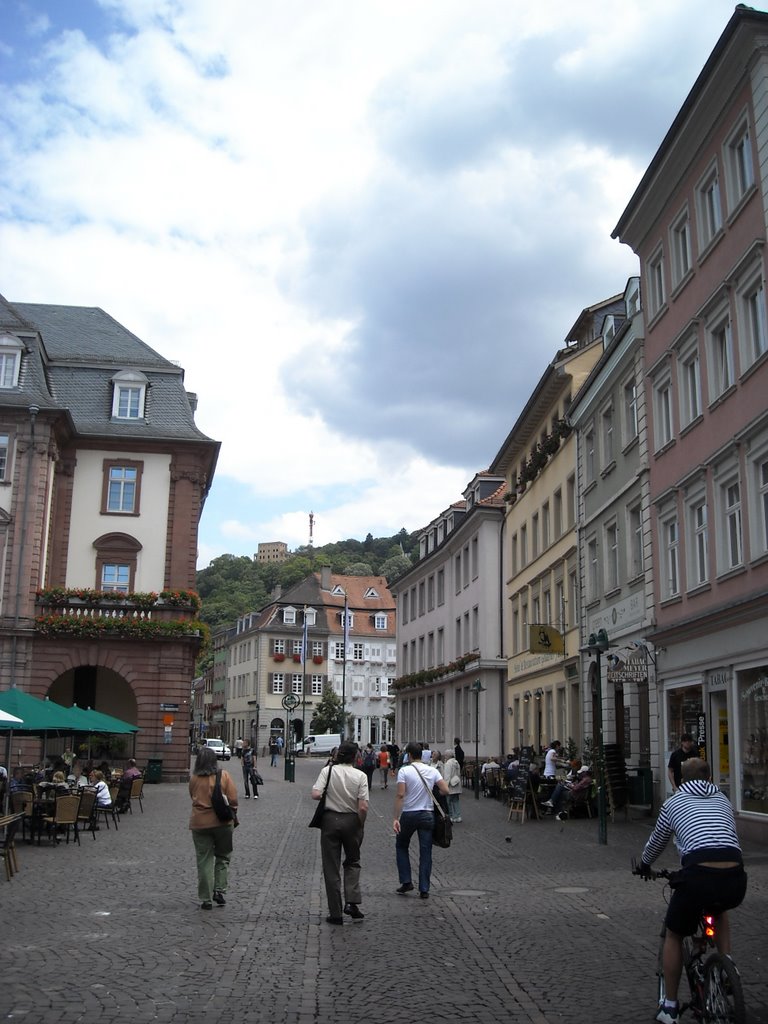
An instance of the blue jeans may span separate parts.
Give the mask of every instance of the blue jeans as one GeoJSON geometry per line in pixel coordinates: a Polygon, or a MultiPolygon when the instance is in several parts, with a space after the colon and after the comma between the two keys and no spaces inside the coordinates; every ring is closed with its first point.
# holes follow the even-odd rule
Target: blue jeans
{"type": "Polygon", "coordinates": [[[396,859],[400,884],[410,884],[412,880],[409,853],[409,844],[414,832],[418,832],[419,844],[419,892],[429,892],[432,861],[434,811],[424,811],[402,812],[400,819],[400,831],[396,838],[396,859]]]}

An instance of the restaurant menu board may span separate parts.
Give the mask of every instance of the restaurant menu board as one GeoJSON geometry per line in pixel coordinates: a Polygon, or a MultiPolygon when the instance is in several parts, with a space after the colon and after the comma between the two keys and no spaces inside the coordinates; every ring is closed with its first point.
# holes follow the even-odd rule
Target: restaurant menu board
{"type": "Polygon", "coordinates": [[[520,753],[518,772],[512,784],[511,799],[511,803],[524,803],[528,788],[530,767],[534,752],[532,747],[523,747],[520,753]]]}

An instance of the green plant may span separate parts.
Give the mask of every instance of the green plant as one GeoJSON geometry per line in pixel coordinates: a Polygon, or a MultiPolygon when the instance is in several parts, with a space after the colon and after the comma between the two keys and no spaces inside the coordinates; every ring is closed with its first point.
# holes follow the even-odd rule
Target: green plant
{"type": "Polygon", "coordinates": [[[435,681],[446,676],[462,672],[470,662],[477,660],[478,655],[469,653],[461,656],[454,661],[445,665],[438,666],[434,668],[422,670],[402,676],[394,680],[393,687],[396,690],[406,689],[435,681]]]}

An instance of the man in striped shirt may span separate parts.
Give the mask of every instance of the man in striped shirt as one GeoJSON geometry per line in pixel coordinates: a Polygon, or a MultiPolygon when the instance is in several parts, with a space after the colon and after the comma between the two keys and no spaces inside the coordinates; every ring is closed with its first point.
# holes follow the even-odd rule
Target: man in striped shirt
{"type": "Polygon", "coordinates": [[[710,781],[711,773],[709,763],[695,756],[682,763],[682,782],[678,790],[664,802],[654,829],[642,853],[640,868],[642,875],[664,850],[673,835],[681,857],[681,871],[672,886],[673,890],[665,918],[666,932],[663,954],[665,998],[655,1018],[662,1024],[676,1024],[679,1014],[677,996],[682,969],[682,938],[695,932],[702,912],[718,913],[718,948],[725,954],[730,953],[730,928],[727,910],[740,904],[745,896],[747,877],[743,868],[742,856],[730,800],[710,781]]]}

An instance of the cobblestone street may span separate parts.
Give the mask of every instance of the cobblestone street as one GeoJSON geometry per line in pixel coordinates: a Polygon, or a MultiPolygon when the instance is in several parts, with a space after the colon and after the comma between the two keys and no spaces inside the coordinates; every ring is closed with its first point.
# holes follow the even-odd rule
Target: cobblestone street
{"type": "MultiPolygon", "coordinates": [[[[319,833],[306,827],[314,807],[308,794],[322,761],[297,761],[295,785],[283,781],[283,769],[259,765],[266,782],[257,801],[242,800],[226,907],[203,913],[197,901],[193,848],[187,827],[189,801],[186,785],[163,784],[145,787],[144,811],[121,818],[120,829],[82,835],[82,845],[18,845],[19,874],[0,886],[2,916],[0,1010],[4,1019],[39,1024],[257,1021],[271,1024],[400,1023],[409,1019],[514,1024],[648,1024],[655,1013],[655,961],[665,888],[629,875],[630,856],[639,854],[652,823],[650,817],[608,822],[608,846],[598,846],[596,821],[507,823],[505,809],[498,802],[462,795],[462,821],[449,851],[435,849],[431,899],[398,896],[391,825],[393,794],[374,783],[363,854],[364,922],[328,927],[319,853],[319,833]]],[[[768,1024],[768,939],[768,850],[764,844],[744,846],[750,882],[746,904],[734,914],[734,957],[743,974],[750,1024],[768,1024]]],[[[663,865],[676,866],[674,850],[667,851],[663,865]]],[[[239,763],[232,761],[232,773],[241,789],[239,763]]]]}

